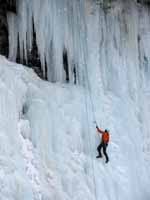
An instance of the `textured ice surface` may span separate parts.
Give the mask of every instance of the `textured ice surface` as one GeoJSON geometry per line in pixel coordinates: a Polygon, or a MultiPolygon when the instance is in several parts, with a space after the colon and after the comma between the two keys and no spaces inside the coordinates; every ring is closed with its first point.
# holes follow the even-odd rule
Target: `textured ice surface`
{"type": "Polygon", "coordinates": [[[19,1],[18,16],[8,16],[10,31],[10,59],[15,59],[16,51],[17,32],[19,33],[21,53],[26,45],[31,47],[32,37],[32,14],[34,19],[38,46],[42,63],[46,57],[48,65],[48,75],[50,81],[64,82],[65,78],[62,59],[63,49],[67,48],[71,84],[52,84],[42,81],[30,70],[25,70],[20,65],[12,64],[2,58],[0,60],[0,87],[1,93],[0,110],[0,126],[2,142],[1,151],[2,159],[7,158],[1,161],[0,185],[8,185],[1,190],[2,199],[23,199],[74,200],[92,200],[96,199],[109,200],[150,200],[149,188],[150,172],[149,166],[150,162],[150,135],[149,131],[150,105],[149,101],[150,95],[150,61],[149,34],[150,30],[149,23],[150,17],[149,10],[145,7],[141,7],[132,1],[121,1],[117,4],[112,4],[112,8],[104,11],[92,1],[44,0],[19,1]],[[95,116],[100,128],[109,128],[111,141],[108,148],[108,153],[110,157],[109,165],[104,165],[104,160],[95,160],[96,154],[96,148],[99,142],[99,137],[95,134],[94,116],[95,116]],[[79,86],[72,86],[73,76],[72,71],[75,64],[79,86]],[[93,105],[91,101],[88,88],[92,97],[93,105]],[[13,169],[8,173],[7,168],[13,169]],[[24,115],[20,114],[23,109],[24,115]],[[94,115],[92,111],[94,105],[94,115]],[[13,155],[17,156],[13,160],[13,155]],[[8,144],[9,148],[4,145],[8,144]]]}
{"type": "Polygon", "coordinates": [[[149,88],[147,87],[145,92],[142,86],[138,93],[139,98],[136,102],[127,92],[122,96],[109,91],[104,90],[97,73],[94,80],[100,82],[95,87],[95,91],[93,97],[96,117],[98,124],[103,128],[107,127],[110,131],[110,143],[108,149],[110,160],[109,164],[104,163],[104,158],[100,160],[96,160],[96,148],[100,139],[96,134],[90,98],[86,89],[82,87],[65,84],[53,84],[42,81],[30,70],[24,68],[20,65],[7,61],[4,57],[0,57],[0,161],[0,199],[5,200],[14,200],[18,199],[29,200],[63,200],[92,200],[97,199],[107,200],[126,199],[149,200],[150,195],[149,191],[150,169],[149,171],[150,157],[149,116],[150,111],[149,98],[149,88]]]}
{"type": "Polygon", "coordinates": [[[95,76],[95,70],[93,68],[98,70],[96,72],[102,74],[103,82],[105,88],[112,89],[116,92],[120,91],[124,92],[129,86],[131,95],[135,96],[135,88],[137,87],[138,81],[135,77],[139,75],[139,65],[142,68],[148,68],[149,58],[149,46],[147,42],[149,41],[149,24],[150,16],[148,8],[146,6],[142,7],[133,1],[125,1],[121,0],[113,3],[110,9],[103,10],[100,4],[95,4],[95,1],[91,0],[80,1],[74,0],[20,0],[18,4],[17,15],[9,14],[8,16],[10,49],[9,56],[11,60],[15,60],[16,56],[18,33],[19,35],[20,56],[23,57],[23,52],[26,57],[26,48],[30,49],[32,44],[32,23],[34,22],[39,52],[43,67],[43,71],[46,58],[48,69],[48,77],[50,81],[55,81],[64,82],[65,78],[65,72],[63,66],[63,53],[64,49],[67,51],[69,67],[69,72],[70,82],[73,82],[73,69],[76,68],[78,82],[81,84],[85,84],[85,68],[87,68],[90,75],[90,69],[95,76]],[[126,84],[119,84],[123,79],[126,84]],[[131,76],[135,71],[136,71],[136,76],[131,76]]]}

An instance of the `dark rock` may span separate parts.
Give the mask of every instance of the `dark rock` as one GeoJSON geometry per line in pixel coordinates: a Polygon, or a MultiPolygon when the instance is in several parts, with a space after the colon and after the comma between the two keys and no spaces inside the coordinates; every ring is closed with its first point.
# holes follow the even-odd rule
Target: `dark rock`
{"type": "Polygon", "coordinates": [[[8,40],[8,31],[7,16],[7,12],[16,12],[16,0],[0,0],[0,54],[7,56],[8,56],[9,45],[8,40]]]}

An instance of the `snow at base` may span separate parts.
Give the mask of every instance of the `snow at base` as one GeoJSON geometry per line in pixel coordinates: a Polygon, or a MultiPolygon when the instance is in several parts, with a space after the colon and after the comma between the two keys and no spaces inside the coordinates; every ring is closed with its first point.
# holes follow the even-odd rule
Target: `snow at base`
{"type": "Polygon", "coordinates": [[[69,84],[54,84],[43,81],[38,78],[31,69],[12,63],[0,55],[0,199],[3,200],[135,200],[150,200],[150,194],[149,188],[150,182],[150,138],[149,129],[150,105],[148,101],[150,96],[150,92],[147,87],[140,94],[140,102],[136,102],[129,96],[120,96],[108,91],[105,94],[97,89],[94,100],[94,104],[96,107],[96,114],[99,125],[103,129],[107,127],[110,131],[111,140],[108,149],[108,153],[111,161],[106,165],[104,158],[96,160],[96,148],[99,142],[99,137],[96,133],[91,106],[90,98],[86,90],[82,87],[76,86],[69,84]]]}

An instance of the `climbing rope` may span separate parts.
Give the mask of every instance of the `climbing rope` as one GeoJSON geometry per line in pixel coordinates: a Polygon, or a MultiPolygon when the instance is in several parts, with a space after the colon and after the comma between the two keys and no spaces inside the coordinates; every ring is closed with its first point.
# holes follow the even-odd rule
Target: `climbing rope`
{"type": "MultiPolygon", "coordinates": [[[[94,105],[92,97],[91,88],[88,76],[87,65],[85,62],[85,68],[87,80],[87,84],[88,94],[89,95],[92,108],[92,112],[95,125],[96,124],[97,126],[95,113],[94,106],[94,105]]],[[[92,158],[92,167],[93,177],[94,187],[95,199],[97,200],[97,196],[96,185],[95,170],[94,161],[92,158]]],[[[90,124],[89,122],[88,111],[88,99],[86,98],[87,96],[87,92],[85,91],[85,101],[86,109],[87,119],[87,123],[90,124]]],[[[90,147],[90,151],[92,152],[92,143],[90,137],[90,130],[88,126],[88,132],[87,130],[88,134],[90,147]]]]}
{"type": "MultiPolygon", "coordinates": [[[[94,189],[95,199],[97,200],[97,196],[96,185],[95,172],[94,161],[92,158],[92,171],[93,177],[94,189]]],[[[87,120],[87,124],[89,124],[88,110],[88,106],[87,97],[86,99],[87,94],[85,90],[85,103],[86,107],[85,105],[86,109],[87,120]]],[[[89,127],[87,131],[89,139],[90,152],[92,152],[92,145],[90,137],[90,132],[89,127]]]]}
{"type": "MultiPolygon", "coordinates": [[[[87,119],[87,123],[89,126],[90,122],[89,124],[88,106],[88,102],[87,93],[88,90],[88,94],[90,98],[91,105],[92,111],[94,122],[97,126],[96,120],[96,116],[95,114],[94,103],[92,97],[92,92],[90,83],[88,73],[86,58],[87,54],[86,40],[84,38],[85,44],[83,46],[83,58],[85,70],[86,79],[86,81],[84,76],[85,87],[87,86],[87,91],[85,90],[85,104],[87,119]]],[[[96,200],[98,199],[97,196],[96,184],[95,171],[94,161],[92,158],[92,172],[93,180],[94,190],[95,198],[96,200]]],[[[89,140],[90,152],[94,152],[92,150],[92,144],[90,136],[90,127],[88,126],[87,131],[89,140]]],[[[86,36],[83,37],[86,38],[86,36]]],[[[85,18],[84,21],[85,23],[85,18]]],[[[85,32],[87,32],[86,30],[85,32]]],[[[82,44],[81,42],[80,44],[82,44]]]]}

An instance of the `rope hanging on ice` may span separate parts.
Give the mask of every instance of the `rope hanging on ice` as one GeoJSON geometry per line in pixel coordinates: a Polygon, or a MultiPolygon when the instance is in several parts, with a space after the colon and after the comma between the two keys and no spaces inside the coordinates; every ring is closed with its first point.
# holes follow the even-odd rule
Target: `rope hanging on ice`
{"type": "MultiPolygon", "coordinates": [[[[85,74],[87,79],[85,80],[87,81],[83,80],[85,81],[85,85],[87,85],[88,93],[89,95],[92,108],[93,118],[96,124],[97,124],[96,122],[96,118],[94,108],[94,104],[93,102],[91,88],[90,83],[88,75],[87,65],[86,60],[85,53],[82,55],[84,56],[84,60],[85,74]]],[[[94,161],[92,158],[92,167],[93,179],[94,187],[95,199],[97,200],[96,182],[95,177],[94,161]]],[[[87,124],[89,124],[88,111],[88,104],[86,96],[86,90],[85,93],[85,103],[87,118],[87,124]]],[[[88,132],[87,130],[89,139],[90,151],[92,148],[92,146],[90,138],[90,130],[88,126],[88,132]]],[[[86,52],[87,51],[86,44],[84,47],[84,52],[86,52]]],[[[86,55],[88,55],[87,53],[86,55]]]]}
{"type": "MultiPolygon", "coordinates": [[[[87,80],[88,90],[88,94],[89,94],[92,107],[92,110],[94,121],[96,124],[97,125],[96,121],[94,108],[94,104],[92,100],[91,91],[90,83],[89,81],[87,67],[86,62],[85,64],[86,72],[87,80]]],[[[94,161],[92,158],[92,166],[93,178],[94,186],[95,190],[94,188],[95,195],[95,199],[97,200],[97,194],[96,187],[95,172],[94,165],[94,161]]],[[[89,124],[88,111],[88,104],[86,96],[86,90],[85,92],[85,104],[86,110],[87,120],[87,124],[89,124]]],[[[89,139],[90,150],[91,152],[92,146],[90,138],[90,131],[88,126],[88,132],[87,130],[89,139]]]]}

